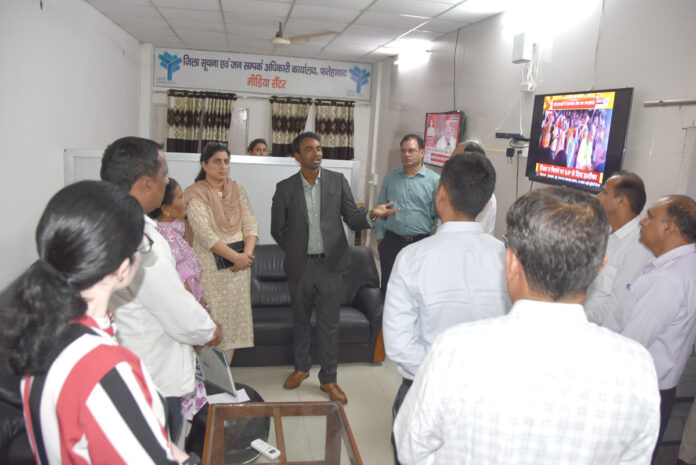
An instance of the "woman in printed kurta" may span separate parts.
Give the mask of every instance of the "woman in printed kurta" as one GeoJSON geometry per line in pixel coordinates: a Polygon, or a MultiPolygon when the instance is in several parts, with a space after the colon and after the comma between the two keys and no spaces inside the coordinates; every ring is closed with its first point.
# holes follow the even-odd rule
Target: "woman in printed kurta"
{"type": "Polygon", "coordinates": [[[193,248],[202,264],[201,284],[213,318],[223,326],[223,339],[218,348],[229,352],[234,349],[253,346],[253,322],[251,314],[250,281],[253,253],[258,237],[258,225],[244,189],[228,178],[229,170],[229,152],[223,144],[208,143],[201,157],[201,170],[194,184],[187,188],[184,195],[188,202],[187,215],[193,234],[193,248]],[[212,252],[217,253],[233,263],[232,267],[217,271],[212,252]],[[244,240],[244,249],[240,254],[226,244],[244,240]]]}

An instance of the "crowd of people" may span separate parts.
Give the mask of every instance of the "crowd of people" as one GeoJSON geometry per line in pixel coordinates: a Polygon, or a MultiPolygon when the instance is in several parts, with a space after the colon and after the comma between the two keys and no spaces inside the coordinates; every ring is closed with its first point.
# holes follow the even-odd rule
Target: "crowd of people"
{"type": "MultiPolygon", "coordinates": [[[[386,355],[397,363],[402,382],[394,400],[393,444],[396,463],[637,464],[651,464],[671,414],[677,388],[696,337],[696,201],[680,194],[661,198],[639,219],[646,202],[644,183],[637,174],[622,170],[609,177],[597,197],[565,187],[537,188],[516,200],[506,215],[506,230],[501,240],[492,236],[496,214],[496,171],[481,145],[470,140],[456,146],[439,174],[423,165],[424,139],[407,133],[400,142],[401,166],[386,175],[375,208],[359,211],[344,175],[322,168],[321,137],[305,131],[292,144],[299,171],[276,185],[271,207],[271,235],[284,251],[293,316],[294,368],[282,385],[295,390],[310,374],[311,317],[315,313],[320,387],[334,402],[349,402],[338,383],[338,320],[343,274],[351,262],[344,224],[355,230],[374,228],[378,243],[384,300],[383,331],[386,355]]],[[[206,402],[204,385],[195,375],[195,350],[214,345],[232,359],[235,350],[254,345],[249,282],[259,228],[245,190],[230,177],[230,152],[224,144],[207,143],[200,157],[200,173],[187,188],[170,177],[161,145],[139,137],[123,137],[104,150],[99,181],[83,181],[64,187],[48,203],[36,229],[38,259],[0,294],[0,337],[5,389],[17,391],[32,452],[41,464],[125,463],[196,464],[201,459],[176,447],[184,425],[206,402]]],[[[567,166],[599,170],[605,115],[571,111],[545,120],[540,144],[567,166]]],[[[248,147],[249,154],[266,155],[266,141],[257,138],[248,147]]],[[[680,458],[684,464],[696,463],[692,437],[680,458]]],[[[696,411],[686,431],[696,428],[696,411]]]]}
{"type": "Polygon", "coordinates": [[[609,137],[608,130],[612,110],[558,110],[547,112],[542,123],[539,145],[539,162],[547,164],[579,169],[587,171],[604,172],[609,137]]]}

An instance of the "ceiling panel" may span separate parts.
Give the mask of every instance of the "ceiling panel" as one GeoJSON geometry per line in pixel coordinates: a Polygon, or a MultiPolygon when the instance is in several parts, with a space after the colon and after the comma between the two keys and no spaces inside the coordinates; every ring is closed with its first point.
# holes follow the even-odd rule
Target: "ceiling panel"
{"type": "Polygon", "coordinates": [[[152,7],[152,3],[148,0],[85,0],[96,8],[101,10],[102,7],[107,7],[113,5],[124,5],[143,6],[152,7]]]}
{"type": "Polygon", "coordinates": [[[360,13],[360,11],[351,9],[339,8],[333,8],[311,5],[295,5],[292,12],[293,17],[319,21],[326,21],[346,23],[346,24],[352,22],[360,13]]]}
{"type": "Polygon", "coordinates": [[[203,31],[220,32],[224,33],[227,32],[225,24],[221,22],[203,21],[195,21],[180,19],[169,19],[168,21],[174,30],[179,31],[193,30],[194,31],[203,31]]]}
{"type": "Polygon", "coordinates": [[[362,10],[368,7],[373,0],[352,0],[348,1],[344,0],[296,0],[296,5],[313,5],[325,7],[340,8],[352,9],[357,10],[362,10]]]}
{"type": "Polygon", "coordinates": [[[224,18],[220,11],[196,10],[176,8],[160,8],[160,11],[166,19],[200,21],[223,22],[224,18]]]}
{"type": "Polygon", "coordinates": [[[403,28],[406,30],[413,28],[428,20],[411,16],[389,14],[387,13],[375,12],[367,11],[355,21],[355,24],[359,24],[380,27],[386,24],[390,24],[390,26],[403,28]]]}
{"type": "Polygon", "coordinates": [[[370,11],[381,12],[393,14],[407,14],[428,17],[436,16],[451,7],[452,5],[444,3],[424,1],[422,0],[377,0],[377,2],[370,7],[370,11]]]}
{"type": "Polygon", "coordinates": [[[418,27],[408,34],[409,38],[432,40],[466,25],[480,20],[502,10],[501,5],[511,0],[85,0],[141,42],[152,43],[157,46],[209,50],[228,50],[242,53],[273,54],[299,57],[374,62],[384,58],[385,54],[375,51],[385,44],[392,44],[399,37],[418,27]],[[288,37],[332,30],[339,34],[319,37],[284,47],[272,46],[269,41],[277,31],[278,23],[285,24],[284,36],[288,37]]]}
{"type": "Polygon", "coordinates": [[[196,10],[204,10],[219,11],[220,8],[218,0],[150,0],[152,4],[158,7],[191,9],[194,5],[196,10]]]}
{"type": "Polygon", "coordinates": [[[236,0],[222,0],[222,5],[224,13],[235,13],[261,15],[268,15],[285,17],[290,9],[290,4],[288,3],[264,1],[252,1],[248,0],[244,1],[236,0]]]}
{"type": "MultiPolygon", "coordinates": [[[[157,18],[161,17],[157,9],[146,1],[146,5],[130,5],[118,3],[112,3],[108,2],[104,3],[100,3],[98,8],[103,14],[108,15],[134,16],[143,17],[157,18]]],[[[97,6],[93,3],[92,1],[93,6],[97,6]]]]}
{"type": "Polygon", "coordinates": [[[111,15],[110,14],[109,19],[125,28],[132,27],[143,29],[151,28],[156,29],[170,29],[170,27],[166,21],[162,17],[154,18],[150,18],[133,16],[111,15]]]}

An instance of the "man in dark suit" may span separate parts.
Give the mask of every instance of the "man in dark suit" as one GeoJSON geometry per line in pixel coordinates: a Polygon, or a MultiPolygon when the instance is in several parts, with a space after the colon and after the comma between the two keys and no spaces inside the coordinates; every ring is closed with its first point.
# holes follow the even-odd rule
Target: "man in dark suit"
{"type": "Polygon", "coordinates": [[[339,312],[343,294],[342,283],[343,272],[350,266],[349,248],[343,225],[343,220],[352,230],[372,228],[374,218],[391,215],[399,210],[388,208],[394,203],[379,205],[367,214],[359,213],[345,177],[339,173],[320,168],[322,157],[321,141],[318,135],[306,131],[293,141],[294,156],[301,167],[300,172],[278,183],[272,205],[271,234],[286,253],[286,271],[289,283],[293,313],[294,359],[295,369],[283,384],[286,389],[295,389],[307,377],[312,363],[310,355],[310,317],[315,307],[321,369],[319,375],[321,389],[329,394],[331,400],[346,403],[347,398],[336,382],[337,377],[339,312]]]}

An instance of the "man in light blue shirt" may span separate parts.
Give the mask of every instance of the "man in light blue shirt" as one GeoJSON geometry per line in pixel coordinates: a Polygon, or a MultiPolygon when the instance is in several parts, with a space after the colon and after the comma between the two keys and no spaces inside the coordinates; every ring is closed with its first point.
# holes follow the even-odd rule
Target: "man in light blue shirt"
{"type": "Polygon", "coordinates": [[[440,176],[423,165],[424,143],[422,138],[414,134],[407,134],[400,142],[402,167],[390,171],[385,177],[378,199],[378,204],[394,203],[394,209],[401,209],[398,213],[378,220],[375,225],[375,234],[378,241],[378,249],[380,256],[382,296],[386,295],[387,284],[397,255],[402,248],[427,237],[434,231],[438,220],[433,201],[440,176]]]}
{"type": "Polygon", "coordinates": [[[687,196],[673,195],[659,199],[647,212],[647,216],[640,221],[640,241],[653,252],[656,258],[649,262],[635,282],[628,284],[621,297],[616,312],[605,321],[606,327],[637,341],[647,348],[653,358],[658,377],[661,400],[661,422],[656,451],[663,435],[673,407],[677,385],[682,375],[696,336],[696,229],[696,202],[687,196]]]}
{"type": "Polygon", "coordinates": [[[510,303],[505,280],[505,248],[502,242],[483,232],[482,225],[474,220],[487,203],[495,187],[496,173],[490,161],[480,153],[466,152],[448,160],[444,166],[435,198],[435,207],[442,221],[435,235],[403,249],[396,259],[386,298],[383,317],[384,342],[387,355],[396,362],[403,381],[394,402],[393,412],[395,416],[430,345],[441,332],[460,323],[501,316],[510,308],[510,303]]]}

